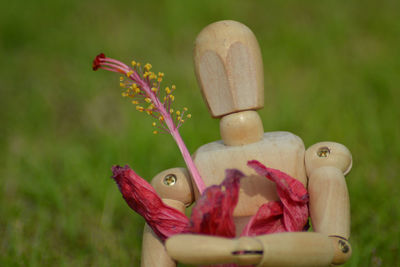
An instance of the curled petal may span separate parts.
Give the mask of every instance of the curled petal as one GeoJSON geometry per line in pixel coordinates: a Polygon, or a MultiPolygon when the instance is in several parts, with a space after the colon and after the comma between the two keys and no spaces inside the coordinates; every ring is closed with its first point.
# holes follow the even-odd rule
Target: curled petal
{"type": "Polygon", "coordinates": [[[225,180],[219,185],[214,185],[207,188],[197,202],[192,210],[191,221],[189,232],[210,235],[228,237],[235,237],[235,225],[233,219],[233,211],[237,204],[239,195],[240,179],[245,175],[237,170],[227,170],[225,180]]]}
{"type": "Polygon", "coordinates": [[[139,176],[131,169],[126,165],[125,167],[115,166],[112,167],[113,174],[112,178],[115,180],[126,202],[131,208],[142,216],[160,239],[163,240],[175,234],[186,232],[189,222],[188,218],[181,212],[165,204],[157,194],[154,189],[149,183],[139,176]]]}
{"type": "Polygon", "coordinates": [[[265,167],[265,166],[256,160],[248,161],[248,166],[254,169],[258,174],[263,176],[276,183],[277,191],[283,206],[283,223],[286,231],[302,231],[307,224],[308,220],[308,203],[309,197],[306,189],[302,183],[285,173],[275,169],[265,167]]]}
{"type": "Polygon", "coordinates": [[[250,220],[246,226],[242,231],[241,236],[255,236],[272,233],[285,232],[285,229],[283,221],[283,204],[279,201],[272,201],[274,202],[269,202],[262,205],[254,216],[250,220]]]}

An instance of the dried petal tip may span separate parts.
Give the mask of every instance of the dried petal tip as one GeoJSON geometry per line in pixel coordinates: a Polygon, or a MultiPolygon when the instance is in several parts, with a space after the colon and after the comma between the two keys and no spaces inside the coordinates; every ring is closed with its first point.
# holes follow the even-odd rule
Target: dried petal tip
{"type": "Polygon", "coordinates": [[[104,59],[105,58],[105,54],[103,53],[99,53],[101,54],[97,55],[93,61],[92,65],[92,69],[95,71],[100,67],[101,59],[104,59]]]}
{"type": "MultiPolygon", "coordinates": [[[[282,205],[283,217],[282,219],[283,225],[274,225],[283,231],[282,226],[284,227],[284,231],[302,231],[307,225],[309,215],[308,208],[308,204],[309,198],[307,190],[301,182],[293,178],[287,174],[276,169],[268,168],[256,160],[251,160],[246,164],[251,168],[255,170],[260,176],[264,176],[276,184],[276,189],[282,205]]],[[[266,213],[270,213],[273,204],[269,207],[265,207],[265,210],[257,213],[255,218],[251,227],[256,226],[251,230],[257,232],[263,231],[262,228],[268,225],[265,221],[269,221],[269,216],[265,216],[266,213]],[[261,223],[257,227],[257,223],[261,223]]]]}
{"type": "Polygon", "coordinates": [[[195,206],[193,207],[191,217],[191,224],[188,230],[193,233],[218,236],[229,237],[234,238],[236,233],[235,226],[233,219],[233,211],[237,204],[239,196],[240,179],[245,175],[237,170],[234,169],[226,171],[226,177],[220,185],[215,185],[208,187],[197,201],[195,206]]]}
{"type": "Polygon", "coordinates": [[[116,182],[123,197],[129,206],[135,211],[142,216],[160,239],[164,240],[172,235],[185,232],[189,224],[189,221],[185,214],[163,203],[163,202],[154,189],[149,183],[138,175],[127,165],[125,167],[115,166],[112,167],[113,176],[112,177],[116,182]]]}

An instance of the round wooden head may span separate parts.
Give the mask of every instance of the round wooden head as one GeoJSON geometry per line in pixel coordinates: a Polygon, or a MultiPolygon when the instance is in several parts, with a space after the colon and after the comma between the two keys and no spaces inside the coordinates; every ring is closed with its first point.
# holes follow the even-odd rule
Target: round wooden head
{"type": "Polygon", "coordinates": [[[200,87],[209,109],[213,117],[220,117],[232,113],[245,110],[254,110],[262,108],[264,103],[264,90],[263,67],[260,49],[256,38],[253,33],[247,26],[235,21],[226,20],[213,23],[209,25],[200,32],[195,41],[194,54],[194,60],[196,75],[200,87]]]}

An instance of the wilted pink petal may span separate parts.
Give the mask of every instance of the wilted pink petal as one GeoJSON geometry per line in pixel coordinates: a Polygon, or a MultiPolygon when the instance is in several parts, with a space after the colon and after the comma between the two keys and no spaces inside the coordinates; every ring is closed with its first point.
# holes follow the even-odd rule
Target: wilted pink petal
{"type": "Polygon", "coordinates": [[[227,170],[225,180],[219,185],[214,185],[207,188],[199,199],[198,199],[196,204],[192,210],[191,220],[189,231],[193,233],[227,237],[235,237],[235,225],[233,219],[233,211],[238,201],[239,194],[240,180],[244,175],[239,170],[227,170]]]}
{"type": "Polygon", "coordinates": [[[265,167],[265,166],[256,160],[248,161],[248,166],[254,169],[258,174],[264,176],[277,184],[277,192],[283,205],[283,225],[286,231],[302,231],[308,222],[308,194],[306,189],[301,182],[291,177],[285,173],[275,169],[265,167]]]}
{"type": "Polygon", "coordinates": [[[112,167],[113,174],[112,178],[115,180],[126,202],[131,208],[142,216],[160,239],[163,240],[175,234],[183,233],[189,224],[188,218],[181,212],[163,203],[161,199],[150,184],[138,175],[126,165],[125,167],[115,166],[112,167]]]}
{"type": "Polygon", "coordinates": [[[285,229],[283,221],[283,204],[279,201],[275,201],[273,202],[269,202],[262,205],[254,216],[250,220],[246,226],[242,231],[241,236],[254,236],[273,233],[285,232],[285,229]]]}

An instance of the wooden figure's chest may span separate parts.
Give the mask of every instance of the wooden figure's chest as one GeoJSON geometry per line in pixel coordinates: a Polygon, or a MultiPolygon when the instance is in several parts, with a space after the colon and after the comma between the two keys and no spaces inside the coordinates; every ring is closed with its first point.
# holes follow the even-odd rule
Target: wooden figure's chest
{"type": "Polygon", "coordinates": [[[263,139],[258,142],[249,144],[242,146],[226,146],[222,141],[218,141],[207,144],[199,148],[194,155],[194,161],[199,170],[202,178],[207,186],[221,183],[225,177],[225,170],[235,168],[243,172],[246,176],[241,180],[239,200],[234,212],[234,217],[241,217],[254,215],[262,204],[272,201],[278,200],[275,184],[264,177],[256,175],[253,170],[246,166],[248,160],[257,160],[268,167],[280,170],[288,174],[303,183],[307,187],[307,181],[304,163],[304,156],[305,150],[303,142],[298,136],[288,132],[270,132],[264,134],[263,139]]]}

